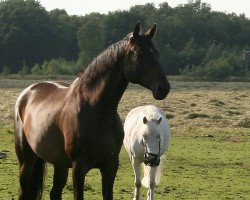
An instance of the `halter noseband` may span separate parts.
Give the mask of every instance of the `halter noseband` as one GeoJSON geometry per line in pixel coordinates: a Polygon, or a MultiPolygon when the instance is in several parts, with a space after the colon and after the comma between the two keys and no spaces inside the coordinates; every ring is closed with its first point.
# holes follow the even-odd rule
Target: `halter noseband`
{"type": "Polygon", "coordinates": [[[159,150],[158,154],[148,153],[147,147],[145,143],[144,144],[144,140],[142,143],[145,150],[144,159],[144,163],[146,166],[155,167],[159,165],[160,163],[160,159],[161,143],[161,139],[159,142],[159,150]]]}

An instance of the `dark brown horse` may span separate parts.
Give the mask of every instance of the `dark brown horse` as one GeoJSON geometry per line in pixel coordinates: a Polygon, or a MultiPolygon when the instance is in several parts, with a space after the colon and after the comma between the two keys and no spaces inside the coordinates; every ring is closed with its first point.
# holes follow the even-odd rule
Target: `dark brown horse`
{"type": "Polygon", "coordinates": [[[68,174],[68,169],[73,167],[74,200],[83,200],[83,195],[84,179],[89,170],[96,168],[100,169],[102,177],[102,189],[103,199],[109,200],[113,199],[113,186],[119,163],[119,153],[122,145],[124,134],[122,126],[117,110],[118,104],[129,82],[139,84],[151,90],[155,99],[161,100],[167,96],[170,86],[158,61],[159,54],[151,40],[156,32],[156,24],[144,34],[140,34],[140,25],[138,21],[132,34],[129,34],[121,41],[110,46],[96,58],[93,61],[79,77],[70,85],[62,83],[50,82],[42,82],[34,84],[25,89],[20,95],[16,103],[15,112],[15,142],[16,152],[20,165],[20,190],[19,199],[26,200],[40,199],[42,194],[42,186],[45,162],[53,163],[54,171],[53,187],[50,193],[50,199],[60,200],[62,195],[62,191],[66,183],[68,174]]]}

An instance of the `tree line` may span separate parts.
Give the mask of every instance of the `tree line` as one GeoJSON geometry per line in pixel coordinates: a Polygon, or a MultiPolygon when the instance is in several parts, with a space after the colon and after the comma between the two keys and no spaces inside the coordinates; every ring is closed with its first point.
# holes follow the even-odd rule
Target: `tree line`
{"type": "Polygon", "coordinates": [[[144,28],[149,27],[156,22],[158,26],[157,34],[153,41],[161,54],[160,61],[167,74],[174,75],[182,74],[187,76],[217,79],[225,78],[229,76],[243,76],[246,71],[243,59],[243,50],[250,48],[250,20],[243,14],[239,16],[233,13],[228,13],[213,11],[210,5],[199,0],[189,2],[173,8],[166,2],[156,6],[152,3],[134,6],[127,10],[111,12],[107,14],[93,13],[84,16],[68,15],[65,10],[57,9],[48,12],[38,1],[32,0],[6,0],[0,2],[0,73],[6,74],[13,73],[54,74],[75,74],[81,69],[87,66],[90,61],[107,47],[125,37],[128,32],[132,31],[136,22],[141,21],[144,28]]]}

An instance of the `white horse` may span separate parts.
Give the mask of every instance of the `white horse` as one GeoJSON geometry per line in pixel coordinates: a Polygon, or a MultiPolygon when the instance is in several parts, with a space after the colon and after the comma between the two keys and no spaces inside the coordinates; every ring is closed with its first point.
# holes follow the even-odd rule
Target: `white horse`
{"type": "Polygon", "coordinates": [[[123,143],[129,155],[133,168],[135,176],[135,183],[134,200],[141,200],[141,191],[140,193],[141,184],[147,188],[148,188],[147,196],[147,200],[154,200],[154,193],[156,185],[159,184],[161,174],[162,162],[160,159],[169,147],[170,141],[170,129],[169,124],[162,111],[160,108],[150,105],[142,106],[132,109],[126,117],[124,127],[125,135],[123,143]],[[144,177],[141,182],[141,174],[140,167],[143,162],[144,177]]]}

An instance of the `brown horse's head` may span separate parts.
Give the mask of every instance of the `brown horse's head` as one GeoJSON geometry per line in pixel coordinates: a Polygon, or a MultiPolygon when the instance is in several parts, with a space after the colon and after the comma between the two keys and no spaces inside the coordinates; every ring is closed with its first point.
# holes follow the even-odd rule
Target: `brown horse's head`
{"type": "Polygon", "coordinates": [[[158,58],[159,57],[159,53],[152,43],[152,38],[154,37],[156,30],[156,24],[144,34],[140,34],[140,22],[138,22],[135,27],[133,33],[129,35],[128,44],[126,47],[126,53],[125,66],[124,73],[127,80],[132,83],[139,84],[144,87],[152,91],[154,98],[158,100],[161,100],[165,98],[169,92],[170,88],[170,84],[167,80],[164,72],[160,65],[158,58]]]}

